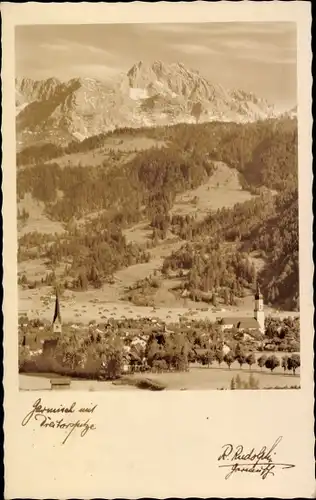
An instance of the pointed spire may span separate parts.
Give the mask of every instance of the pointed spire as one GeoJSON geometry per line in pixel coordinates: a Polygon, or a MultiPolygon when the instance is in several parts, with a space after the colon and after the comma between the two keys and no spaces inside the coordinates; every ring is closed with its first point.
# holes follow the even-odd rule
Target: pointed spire
{"type": "Polygon", "coordinates": [[[61,322],[61,317],[60,310],[59,299],[58,290],[56,286],[55,291],[56,298],[55,303],[55,308],[53,320],[53,325],[55,322],[57,318],[60,324],[61,322]]]}

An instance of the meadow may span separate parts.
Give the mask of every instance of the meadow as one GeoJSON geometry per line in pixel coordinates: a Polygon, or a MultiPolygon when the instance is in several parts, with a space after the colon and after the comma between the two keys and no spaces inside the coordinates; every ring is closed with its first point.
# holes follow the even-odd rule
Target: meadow
{"type": "MultiPolygon", "coordinates": [[[[251,372],[259,383],[259,389],[277,388],[299,386],[300,382],[299,369],[296,375],[288,374],[284,374],[282,369],[276,369],[274,373],[254,369],[250,370],[247,368],[240,369],[238,363],[233,363],[230,369],[223,367],[218,368],[217,366],[205,367],[191,367],[189,372],[146,373],[134,375],[135,378],[150,379],[161,383],[165,386],[167,391],[172,390],[230,390],[231,378],[239,375],[242,381],[247,380],[251,372]]],[[[110,381],[97,381],[72,379],[70,389],[72,390],[95,391],[112,390],[137,390],[135,386],[125,384],[121,385],[114,384],[110,381]]],[[[50,380],[54,375],[45,374],[39,375],[32,375],[20,374],[19,378],[20,386],[20,390],[50,390],[50,380]]]]}

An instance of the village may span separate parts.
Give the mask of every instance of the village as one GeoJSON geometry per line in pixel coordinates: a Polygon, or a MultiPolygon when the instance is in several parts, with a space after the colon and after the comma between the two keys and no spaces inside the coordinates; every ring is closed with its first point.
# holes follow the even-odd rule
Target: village
{"type": "Polygon", "coordinates": [[[183,315],[175,322],[167,322],[153,315],[135,318],[105,318],[101,321],[90,321],[87,325],[76,323],[62,323],[60,298],[56,288],[53,321],[49,322],[38,318],[28,320],[26,316],[21,315],[19,321],[20,373],[45,374],[89,380],[114,381],[128,375],[142,376],[182,373],[189,377],[191,373],[197,373],[197,369],[204,370],[208,368],[225,371],[238,370],[244,373],[249,370],[253,373],[276,375],[284,374],[296,376],[300,366],[299,347],[299,318],[276,319],[270,316],[265,317],[263,298],[258,286],[253,298],[254,305],[253,316],[219,316],[213,321],[183,315]]]}

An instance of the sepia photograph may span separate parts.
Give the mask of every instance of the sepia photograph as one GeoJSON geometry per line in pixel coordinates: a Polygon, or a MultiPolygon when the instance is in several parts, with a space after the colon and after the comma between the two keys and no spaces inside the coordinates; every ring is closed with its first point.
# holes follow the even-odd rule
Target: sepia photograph
{"type": "Polygon", "coordinates": [[[123,391],[159,391],[300,389],[300,335],[297,54],[297,31],[295,22],[223,22],[183,23],[19,25],[15,27],[16,186],[18,249],[17,257],[19,390],[24,391],[40,390],[123,391]]]}
{"type": "Polygon", "coordinates": [[[5,498],[315,498],[313,325],[312,94],[311,10],[308,2],[135,2],[125,3],[2,3],[2,129],[3,257],[5,498]]]}

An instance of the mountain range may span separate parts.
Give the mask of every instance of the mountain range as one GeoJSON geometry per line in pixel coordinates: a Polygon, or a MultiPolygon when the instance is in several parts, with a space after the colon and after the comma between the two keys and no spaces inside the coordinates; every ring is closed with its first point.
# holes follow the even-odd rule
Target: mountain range
{"type": "Polygon", "coordinates": [[[74,140],[82,140],[90,136],[124,127],[138,127],[214,121],[249,122],[276,117],[277,113],[273,105],[251,93],[240,90],[229,90],[211,82],[199,74],[196,70],[188,69],[181,63],[166,64],[158,60],[149,64],[140,61],[127,72],[107,81],[101,81],[91,78],[74,78],[66,82],[54,78],[38,81],[28,78],[16,78],[16,124],[18,145],[24,145],[36,142],[46,141],[64,144],[74,140]]]}

